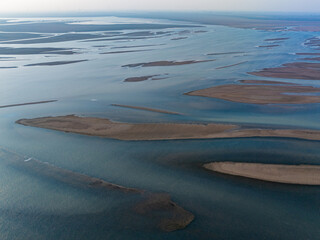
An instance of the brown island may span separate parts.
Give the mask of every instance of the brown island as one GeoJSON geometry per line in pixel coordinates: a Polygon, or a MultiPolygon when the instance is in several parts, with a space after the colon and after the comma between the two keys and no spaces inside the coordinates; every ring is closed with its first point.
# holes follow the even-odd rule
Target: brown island
{"type": "MultiPolygon", "coordinates": [[[[255,84],[245,85],[233,84],[216,86],[210,88],[193,91],[185,94],[191,96],[200,96],[205,97],[216,98],[236,102],[256,104],[299,104],[316,103],[320,103],[320,96],[302,95],[298,95],[301,94],[320,93],[320,88],[317,88],[308,86],[294,85],[289,85],[287,82],[287,86],[275,85],[259,85],[255,84]]],[[[262,82],[266,84],[266,81],[262,82]]]]}
{"type": "Polygon", "coordinates": [[[296,62],[294,63],[288,63],[281,65],[283,66],[272,68],[266,68],[256,72],[249,72],[249,74],[257,76],[266,77],[277,78],[294,79],[315,80],[320,80],[320,63],[297,62],[296,62]]]}
{"type": "Polygon", "coordinates": [[[188,139],[209,139],[232,138],[255,137],[273,137],[294,138],[310,140],[320,140],[320,130],[300,129],[282,129],[260,128],[242,128],[241,126],[229,124],[217,124],[213,123],[207,124],[168,123],[123,123],[110,121],[109,119],[105,119],[89,117],[81,117],[73,115],[66,115],[68,116],[46,117],[30,119],[22,119],[17,121],[18,124],[48,129],[85,135],[116,139],[121,140],[165,140],[188,139]]]}
{"type": "Polygon", "coordinates": [[[239,176],[254,179],[265,181],[273,182],[290,184],[309,185],[320,185],[320,166],[314,165],[290,165],[272,164],[250,163],[226,162],[214,162],[203,165],[205,168],[212,171],[230,175],[239,176]]]}

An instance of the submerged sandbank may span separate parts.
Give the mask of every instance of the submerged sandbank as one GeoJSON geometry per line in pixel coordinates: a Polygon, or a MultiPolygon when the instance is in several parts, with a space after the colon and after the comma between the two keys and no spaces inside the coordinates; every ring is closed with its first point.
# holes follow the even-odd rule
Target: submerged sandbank
{"type": "Polygon", "coordinates": [[[170,195],[165,193],[154,193],[134,188],[126,187],[108,182],[102,179],[89,176],[85,174],[79,173],[55,166],[49,163],[40,161],[36,159],[24,157],[4,149],[0,148],[0,159],[4,162],[11,166],[19,169],[34,176],[40,176],[42,182],[43,179],[54,180],[73,187],[79,189],[90,191],[92,193],[98,193],[100,197],[103,197],[102,193],[110,194],[110,191],[115,191],[127,194],[122,197],[131,198],[134,205],[126,211],[141,215],[156,224],[158,228],[164,231],[169,232],[185,228],[193,221],[194,215],[172,201],[170,195]],[[137,203],[136,201],[136,197],[140,197],[137,203]]]}
{"type": "Polygon", "coordinates": [[[89,117],[81,117],[73,115],[66,115],[68,116],[46,117],[30,119],[22,119],[17,121],[16,123],[24,125],[66,132],[76,133],[78,134],[123,140],[165,140],[188,139],[209,139],[232,138],[257,137],[272,137],[295,138],[310,140],[320,140],[320,130],[300,129],[282,129],[260,128],[241,128],[241,126],[229,124],[217,124],[213,123],[207,124],[166,123],[123,123],[110,121],[109,119],[105,119],[89,117]]]}
{"type": "Polygon", "coordinates": [[[200,96],[205,97],[216,98],[236,102],[256,104],[299,104],[316,103],[320,103],[320,96],[302,95],[300,94],[320,93],[320,88],[318,88],[307,86],[294,85],[290,86],[270,85],[243,85],[231,84],[229,85],[222,85],[200,90],[193,91],[185,94],[192,96],[200,96]]]}
{"type": "Polygon", "coordinates": [[[308,185],[320,185],[320,166],[314,165],[290,165],[272,164],[250,163],[226,162],[214,162],[203,165],[205,168],[212,171],[231,175],[238,176],[272,182],[291,184],[308,185]]]}

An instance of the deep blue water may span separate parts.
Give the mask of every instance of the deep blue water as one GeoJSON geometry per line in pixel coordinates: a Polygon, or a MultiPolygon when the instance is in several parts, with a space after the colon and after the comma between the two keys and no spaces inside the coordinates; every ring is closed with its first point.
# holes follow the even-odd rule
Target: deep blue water
{"type": "MultiPolygon", "coordinates": [[[[34,26],[17,22],[1,22],[0,29],[4,36],[0,43],[0,48],[24,48],[19,50],[9,50],[15,54],[1,54],[5,61],[0,61],[0,67],[18,66],[14,69],[0,69],[0,105],[55,99],[54,103],[0,109],[0,147],[59,167],[97,177],[113,183],[154,192],[168,192],[174,201],[195,215],[195,220],[186,229],[170,233],[163,233],[145,219],[128,212],[132,205],[131,198],[125,198],[120,193],[98,194],[71,187],[11,166],[0,155],[0,239],[194,239],[282,239],[320,239],[320,188],[268,183],[207,172],[201,166],[204,162],[227,161],[295,164],[320,164],[320,142],[293,139],[255,138],[241,139],[166,141],[122,141],[84,136],[22,126],[14,123],[17,119],[72,114],[101,117],[124,122],[224,122],[320,129],[320,104],[294,105],[259,105],[236,103],[215,99],[186,96],[185,92],[246,79],[266,79],[249,75],[248,72],[297,60],[296,52],[309,52],[314,51],[303,45],[306,39],[319,35],[319,33],[293,32],[270,32],[151,19],[100,18],[88,18],[48,19],[41,23],[36,19],[21,19],[21,21],[31,21],[34,26]],[[182,66],[138,68],[125,68],[120,66],[135,63],[166,60],[174,61],[212,59],[217,61],[182,66]],[[124,104],[164,109],[184,113],[178,116],[115,107],[110,104],[124,104]],[[130,83],[123,79],[156,74],[168,74],[168,79],[130,83]],[[265,38],[289,37],[279,47],[268,49],[256,47],[265,44],[265,38]],[[25,67],[24,65],[45,62],[83,60],[87,62],[56,66],[41,66],[25,67]],[[41,43],[14,43],[5,31],[18,32],[15,40],[46,39],[41,43]],[[87,38],[64,35],[73,25],[65,22],[81,22],[72,34],[88,34],[87,38]],[[119,50],[146,49],[151,51],[113,54],[100,54],[119,50]],[[219,70],[215,68],[244,61],[248,63],[219,70]],[[207,53],[244,52],[240,54],[211,55],[207,53]],[[48,38],[60,36],[66,41],[53,41],[48,38]],[[149,47],[117,48],[140,45],[154,45],[149,47]],[[76,52],[74,54],[61,54],[60,50],[76,52]],[[170,40],[177,37],[188,37],[177,41],[170,40]],[[51,51],[43,52],[45,48],[58,48],[51,51]],[[37,25],[38,32],[31,31],[37,25]]],[[[319,87],[318,81],[282,79],[286,81],[319,87]]]]}

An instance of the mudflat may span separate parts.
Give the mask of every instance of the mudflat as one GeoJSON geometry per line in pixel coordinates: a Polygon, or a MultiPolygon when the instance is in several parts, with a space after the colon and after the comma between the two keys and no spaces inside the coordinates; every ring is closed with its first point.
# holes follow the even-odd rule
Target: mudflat
{"type": "Polygon", "coordinates": [[[307,86],[294,85],[290,86],[270,85],[243,85],[231,84],[229,85],[222,85],[200,90],[193,91],[185,94],[192,96],[200,96],[205,97],[216,98],[236,102],[256,104],[299,104],[316,103],[320,103],[320,96],[300,95],[299,94],[303,93],[307,94],[312,93],[320,93],[320,88],[318,88],[307,86]]]}
{"type": "Polygon", "coordinates": [[[94,118],[90,117],[81,117],[73,115],[66,115],[68,116],[46,117],[30,119],[22,119],[15,122],[23,125],[73,133],[122,140],[165,140],[188,139],[208,139],[231,138],[256,137],[274,137],[295,138],[311,140],[320,140],[320,130],[300,129],[278,129],[256,128],[242,128],[238,125],[226,124],[217,124],[213,123],[207,124],[166,123],[123,123],[110,121],[109,119],[94,118]]]}
{"type": "Polygon", "coordinates": [[[226,162],[214,162],[212,163],[204,164],[205,168],[212,171],[226,174],[235,176],[239,176],[248,178],[255,179],[272,182],[291,184],[306,185],[320,185],[320,166],[314,165],[290,165],[272,164],[250,163],[226,162]]]}

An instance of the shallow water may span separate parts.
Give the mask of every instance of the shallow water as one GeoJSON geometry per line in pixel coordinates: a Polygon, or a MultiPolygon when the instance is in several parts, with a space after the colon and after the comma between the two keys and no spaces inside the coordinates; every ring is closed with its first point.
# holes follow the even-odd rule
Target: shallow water
{"type": "MultiPolygon", "coordinates": [[[[113,183],[154,192],[168,192],[174,201],[195,215],[195,220],[186,229],[170,233],[163,233],[151,224],[145,225],[146,219],[127,212],[132,206],[131,199],[111,191],[107,196],[75,188],[13,167],[0,157],[0,239],[195,239],[320,239],[320,188],[269,183],[212,173],[201,168],[201,164],[212,161],[228,161],[295,164],[320,164],[320,142],[291,139],[258,138],[213,140],[145,141],[122,141],[84,136],[22,126],[14,123],[17,119],[72,114],[109,118],[115,121],[130,122],[229,122],[241,124],[258,124],[320,129],[319,121],[320,113],[319,104],[297,105],[259,105],[234,103],[217,99],[187,96],[182,93],[216,85],[232,83],[242,79],[266,79],[246,74],[247,72],[280,65],[301,58],[292,53],[313,51],[302,43],[319,33],[290,32],[280,33],[204,25],[200,28],[198,23],[195,27],[178,27],[147,30],[152,32],[169,31],[156,37],[147,36],[142,39],[95,41],[80,40],[31,44],[0,43],[0,47],[31,48],[68,48],[77,53],[70,55],[49,54],[13,55],[1,55],[1,57],[17,57],[13,60],[1,62],[1,67],[17,66],[17,69],[0,69],[0,105],[57,99],[57,102],[0,109],[0,147],[27,157],[31,157],[73,171],[100,178],[113,183]],[[123,65],[157,61],[212,60],[216,61],[181,66],[124,68],[123,65]],[[121,104],[156,108],[183,113],[183,115],[171,115],[117,107],[110,104],[121,104]],[[113,47],[123,47],[140,45],[154,45],[143,48],[151,51],[116,54],[100,54],[104,52],[114,51],[113,47]],[[126,78],[152,75],[168,74],[168,79],[137,82],[123,82],[126,78]],[[276,48],[268,49],[255,47],[264,44],[266,38],[290,37],[276,48]],[[44,62],[88,60],[88,61],[65,65],[24,67],[24,65],[44,62]],[[246,52],[242,54],[208,55],[209,53],[246,52]],[[223,69],[215,68],[245,62],[243,64],[223,69]],[[170,40],[177,37],[188,37],[177,41],[170,40]],[[203,33],[194,33],[200,29],[207,31],[203,33]],[[95,45],[107,45],[102,48],[95,45]],[[187,29],[192,32],[181,32],[187,29]]],[[[81,18],[75,22],[84,21],[86,26],[106,24],[131,24],[133,19],[81,18]]],[[[116,38],[146,29],[131,29],[117,29],[116,38]]],[[[320,81],[282,80],[313,86],[320,86],[320,81]]],[[[147,19],[148,24],[172,24],[168,21],[147,19]]],[[[143,20],[137,19],[134,24],[144,24],[143,20]]],[[[89,28],[91,34],[102,35],[89,28]]],[[[47,19],[51,23],[62,19],[47,19]]],[[[31,19],[32,22],[38,23],[38,19],[31,19]]],[[[191,23],[179,23],[187,26],[191,23]]],[[[133,50],[141,49],[133,46],[133,50]]]]}

